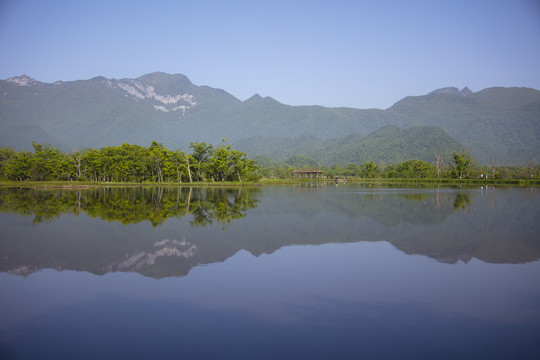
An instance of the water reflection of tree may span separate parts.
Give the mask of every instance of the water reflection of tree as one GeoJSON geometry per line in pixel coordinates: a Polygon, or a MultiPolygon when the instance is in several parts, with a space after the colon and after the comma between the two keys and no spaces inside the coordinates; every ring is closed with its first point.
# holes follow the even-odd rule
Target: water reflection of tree
{"type": "Polygon", "coordinates": [[[427,194],[417,193],[412,193],[410,194],[401,194],[400,197],[405,199],[409,201],[415,201],[424,202],[428,197],[428,195],[427,194]]]}
{"type": "Polygon", "coordinates": [[[470,194],[466,194],[458,193],[456,196],[454,203],[454,211],[460,210],[464,210],[471,205],[471,199],[470,194]]]}
{"type": "Polygon", "coordinates": [[[27,216],[34,216],[34,223],[50,222],[64,214],[78,215],[83,211],[89,216],[112,222],[116,221],[127,225],[144,221],[149,221],[154,227],[159,225],[169,218],[174,217],[180,218],[189,215],[193,215],[192,226],[203,226],[211,224],[215,221],[226,224],[236,219],[244,217],[249,209],[256,207],[259,201],[253,195],[259,191],[255,188],[214,188],[210,187],[200,188],[186,188],[182,187],[170,188],[157,187],[147,188],[130,188],[105,188],[78,190],[40,190],[5,188],[0,190],[0,211],[14,213],[27,216]]]}
{"type": "Polygon", "coordinates": [[[211,224],[215,221],[224,224],[230,223],[233,220],[243,218],[248,210],[256,206],[256,200],[253,200],[249,192],[242,188],[235,189],[236,191],[229,192],[219,188],[204,189],[200,188],[192,189],[193,193],[190,201],[189,212],[193,215],[192,226],[203,226],[211,224]]]}

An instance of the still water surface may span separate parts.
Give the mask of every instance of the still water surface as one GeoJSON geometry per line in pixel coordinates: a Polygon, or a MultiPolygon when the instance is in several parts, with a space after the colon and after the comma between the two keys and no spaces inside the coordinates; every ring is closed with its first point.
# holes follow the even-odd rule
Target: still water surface
{"type": "Polygon", "coordinates": [[[373,188],[356,185],[311,185],[252,188],[118,188],[91,190],[52,190],[0,189],[0,359],[142,358],[233,359],[316,358],[540,359],[540,193],[537,188],[481,188],[457,189],[373,188]]]}

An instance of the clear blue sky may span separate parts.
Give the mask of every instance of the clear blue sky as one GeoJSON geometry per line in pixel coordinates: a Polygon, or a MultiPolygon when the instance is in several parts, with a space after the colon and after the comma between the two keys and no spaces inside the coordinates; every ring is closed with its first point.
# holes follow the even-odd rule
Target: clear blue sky
{"type": "Polygon", "coordinates": [[[0,0],[0,79],[26,74],[42,82],[66,81],[103,76],[110,78],[134,78],[155,71],[186,74],[194,84],[222,88],[243,101],[256,93],[292,105],[343,106],[361,108],[386,108],[407,95],[421,95],[443,86],[468,87],[475,91],[494,86],[524,86],[540,89],[540,0],[532,0],[372,1],[280,1],[210,1],[202,0],[180,1],[136,1],[94,0],[88,1],[0,0]]]}

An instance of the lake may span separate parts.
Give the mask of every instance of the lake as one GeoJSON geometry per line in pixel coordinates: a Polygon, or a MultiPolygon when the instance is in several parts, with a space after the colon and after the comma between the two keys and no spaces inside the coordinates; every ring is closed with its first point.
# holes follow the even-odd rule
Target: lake
{"type": "Polygon", "coordinates": [[[540,189],[527,187],[423,188],[372,187],[353,184],[303,183],[295,186],[121,188],[32,190],[19,188],[0,188],[0,359],[148,359],[360,359],[540,359],[540,189]]]}

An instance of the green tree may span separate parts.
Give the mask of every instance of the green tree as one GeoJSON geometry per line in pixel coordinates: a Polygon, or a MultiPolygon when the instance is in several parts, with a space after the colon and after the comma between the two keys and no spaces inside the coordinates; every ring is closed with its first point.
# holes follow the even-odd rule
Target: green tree
{"type": "Polygon", "coordinates": [[[357,164],[352,163],[347,166],[349,173],[348,175],[356,177],[361,175],[362,171],[362,168],[357,164]]]}
{"type": "Polygon", "coordinates": [[[453,177],[462,179],[466,178],[471,169],[472,158],[464,152],[460,153],[454,152],[453,157],[454,164],[451,165],[453,177]]]}
{"type": "Polygon", "coordinates": [[[201,181],[206,171],[208,170],[206,166],[209,160],[212,156],[214,151],[213,145],[202,142],[201,143],[195,142],[191,142],[189,147],[193,150],[191,156],[194,161],[192,167],[195,172],[196,177],[197,181],[201,181]]]}
{"type": "Polygon", "coordinates": [[[177,182],[181,183],[183,178],[184,174],[188,173],[188,177],[191,183],[192,182],[190,169],[189,164],[188,155],[182,151],[178,149],[178,150],[174,152],[170,152],[169,160],[172,166],[175,173],[175,177],[177,182]]]}
{"type": "Polygon", "coordinates": [[[363,165],[363,172],[362,170],[363,175],[368,177],[370,178],[374,177],[378,174],[379,170],[379,167],[372,161],[368,162],[365,162],[363,165]]]}
{"type": "Polygon", "coordinates": [[[6,166],[9,160],[16,154],[14,150],[12,148],[6,147],[2,147],[4,148],[0,148],[0,178],[7,178],[7,175],[5,171],[6,170],[6,166]]]}
{"type": "Polygon", "coordinates": [[[233,165],[233,161],[231,157],[231,145],[227,145],[221,144],[214,152],[211,161],[211,167],[214,174],[216,180],[224,181],[229,173],[230,169],[233,165]]]}
{"type": "Polygon", "coordinates": [[[258,168],[257,164],[254,160],[248,159],[245,153],[232,149],[230,151],[230,159],[232,163],[232,171],[241,183],[244,179],[245,180],[255,172],[258,168]]]}
{"type": "Polygon", "coordinates": [[[408,177],[421,178],[425,178],[433,175],[436,171],[434,167],[426,162],[421,160],[408,160],[398,165],[397,171],[400,176],[407,175],[408,177]]]}
{"type": "Polygon", "coordinates": [[[32,159],[31,176],[33,180],[56,180],[62,178],[62,168],[64,156],[60,150],[55,148],[48,144],[44,146],[33,142],[34,152],[32,159]]]}
{"type": "Polygon", "coordinates": [[[84,154],[82,161],[82,166],[86,175],[90,177],[90,180],[94,181],[98,181],[102,180],[102,176],[101,151],[93,149],[84,154]]]}
{"type": "Polygon", "coordinates": [[[162,144],[153,141],[150,146],[149,150],[150,164],[153,180],[154,182],[157,175],[158,184],[163,182],[163,166],[164,168],[167,152],[167,151],[162,144]]]}
{"type": "Polygon", "coordinates": [[[31,180],[31,172],[33,164],[33,154],[27,151],[22,151],[13,154],[6,162],[4,166],[4,171],[5,175],[8,180],[19,181],[31,180]]]}
{"type": "Polygon", "coordinates": [[[400,177],[397,170],[397,166],[393,164],[389,164],[391,165],[386,166],[384,171],[382,174],[383,177],[388,178],[393,178],[400,177]]]}
{"type": "Polygon", "coordinates": [[[74,175],[77,180],[81,179],[83,172],[83,161],[82,163],[83,156],[77,149],[70,154],[67,155],[67,157],[72,164],[73,165],[74,175]]]}

